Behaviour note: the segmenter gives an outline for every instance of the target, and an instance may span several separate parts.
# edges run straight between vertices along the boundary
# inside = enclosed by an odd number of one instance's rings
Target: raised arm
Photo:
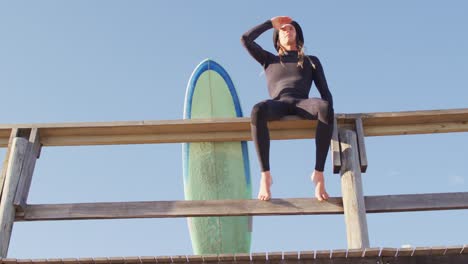
[[[257,61],[265,67],[268,61],[269,56],[272,56],[272,54],[265,50],[259,45],[255,41],[261,34],[273,27],[271,20],[268,20],[263,23],[254,27],[242,35],[241,40],[242,45],[246,48],[250,55]]]

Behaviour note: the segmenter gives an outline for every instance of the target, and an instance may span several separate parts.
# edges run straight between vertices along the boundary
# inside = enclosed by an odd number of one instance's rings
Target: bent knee
[[[261,119],[265,116],[266,110],[266,106],[267,108],[266,102],[263,101],[258,103],[253,106],[251,114],[251,123],[254,124],[255,124]]]
[[[320,102],[319,108],[318,119],[322,122],[326,124],[328,124],[333,123],[329,121],[335,116],[331,116],[333,115],[333,111],[330,111],[329,113],[329,103],[326,101],[324,100]],[[330,117],[329,115],[330,113]]]

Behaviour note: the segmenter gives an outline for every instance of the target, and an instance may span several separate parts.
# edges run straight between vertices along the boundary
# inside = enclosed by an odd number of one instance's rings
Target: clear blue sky
[[[181,119],[186,85],[195,66],[205,58],[211,58],[225,67],[236,85],[244,112],[248,117],[253,104],[268,97],[262,68],[247,53],[240,44],[240,36],[250,28],[274,16],[287,15],[300,22],[304,32],[307,52],[320,57],[333,95],[336,113],[376,112],[460,108],[467,108],[468,38],[466,33],[468,4],[463,1],[241,1],[0,1],[0,124]],[[159,200],[183,200],[183,186],[180,144],[44,148],[37,163],[28,203],[52,203]],[[15,224],[8,257],[20,258],[126,256],[192,254],[186,218],[164,219],[36,222]],[[468,177],[466,166],[467,133],[366,138],[369,167],[363,178],[365,195],[375,195],[467,191]],[[367,214],[371,247],[421,246],[467,244],[468,210],[455,211]],[[331,216],[293,216],[255,217],[251,252],[347,248],[343,214]],[[273,197],[312,197],[313,189],[309,176],[314,166],[315,145],[313,139],[272,142]],[[328,191],[331,196],[341,196],[339,176],[331,174],[329,158],[325,172]],[[251,141],[249,147],[254,195],[257,191],[259,168]],[[267,32],[257,40],[265,48],[272,51],[271,32]],[[309,96],[320,96],[314,87]],[[4,159],[5,149],[0,149],[0,158]]]

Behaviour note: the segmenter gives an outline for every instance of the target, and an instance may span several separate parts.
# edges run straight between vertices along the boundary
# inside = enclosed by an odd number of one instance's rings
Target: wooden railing
[[[5,228],[0,232],[0,257],[6,257],[14,221],[137,218],[220,216],[258,215],[340,214],[344,214],[347,232],[349,249],[370,248],[367,230],[366,213],[396,212],[457,209],[468,209],[468,192],[372,196],[364,196],[362,191],[361,172],[365,172],[368,165],[364,139],[370,136],[378,136],[462,132],[468,132],[468,108],[461,109],[397,112],[342,114],[335,115],[335,128],[331,144],[333,172],[341,174],[342,197],[331,197],[327,202],[319,202],[313,198],[273,199],[269,202],[254,200],[173,201],[55,204],[28,204],[27,199],[35,165],[42,147],[61,146],[136,144],[218,141],[250,141],[250,118],[183,120],[121,122],[91,123],[29,124],[0,125],[0,147],[8,147],[0,178],[0,225]],[[316,125],[316,121],[288,117],[280,121],[270,122],[271,139],[290,139],[313,138]]]

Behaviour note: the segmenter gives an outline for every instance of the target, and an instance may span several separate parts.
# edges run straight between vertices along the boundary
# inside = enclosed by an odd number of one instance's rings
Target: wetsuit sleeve
[[[323,68],[321,64],[319,59],[315,56],[309,56],[314,64],[315,65],[315,69],[313,71],[313,75],[315,84],[320,94],[322,99],[326,100],[333,109],[333,98],[331,93],[328,87]]]
[[[269,64],[270,58],[274,55],[267,51],[266,51],[259,45],[254,40],[261,35],[261,34],[270,29],[273,28],[271,21],[272,20],[268,20],[263,23],[254,27],[242,35],[241,40],[242,45],[246,48],[250,55],[257,61],[265,67]]]

